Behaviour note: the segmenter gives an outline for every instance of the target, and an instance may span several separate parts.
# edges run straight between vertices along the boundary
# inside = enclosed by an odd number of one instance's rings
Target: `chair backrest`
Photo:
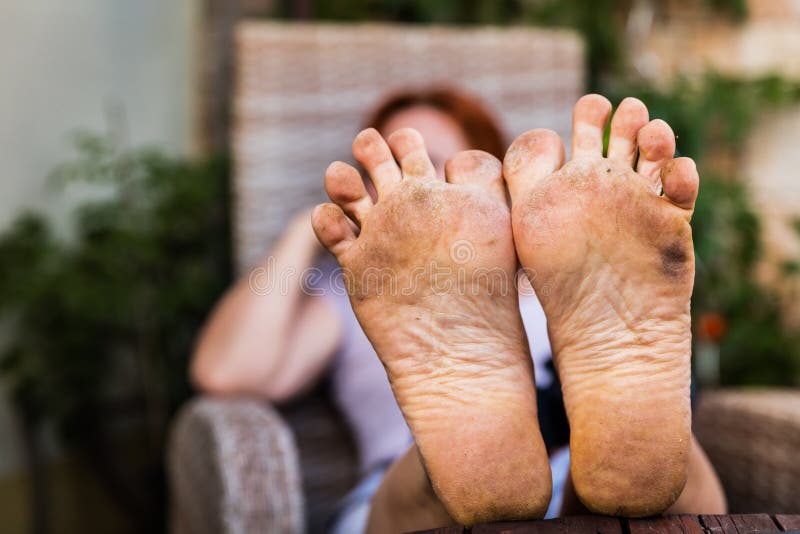
[[[291,214],[324,198],[322,175],[328,163],[335,160],[350,160],[350,145],[369,108],[391,90],[447,84],[479,96],[500,120],[509,140],[526,130],[536,127],[552,128],[564,137],[570,130],[572,106],[584,88],[583,45],[577,34],[567,31],[524,28],[451,28],[373,25],[322,25],[245,22],[236,29],[237,76],[234,105],[233,148],[234,165],[234,240],[236,267],[240,273],[256,266],[282,231]]]

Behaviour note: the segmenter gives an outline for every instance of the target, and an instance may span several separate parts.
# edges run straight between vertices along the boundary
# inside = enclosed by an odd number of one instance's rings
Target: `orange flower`
[[[711,312],[700,315],[699,324],[699,334],[703,337],[715,341],[719,341],[725,333],[727,326],[726,322],[723,316],[718,313]]]

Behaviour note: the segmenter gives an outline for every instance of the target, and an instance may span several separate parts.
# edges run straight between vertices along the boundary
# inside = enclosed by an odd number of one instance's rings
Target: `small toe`
[[[636,98],[628,97],[623,100],[618,107],[611,121],[610,134],[608,150],[608,158],[632,167],[635,161],[637,146],[637,133],[649,122],[649,113],[645,104]]]
[[[486,152],[478,150],[471,150],[458,153],[445,163],[445,174],[447,182],[453,184],[478,186],[484,189],[498,200],[505,202],[505,190],[502,175],[502,164],[497,158]]]
[[[662,120],[656,118],[640,129],[637,138],[639,150],[639,160],[637,166],[637,171],[656,192],[661,187],[660,178],[662,167],[674,157],[676,144],[674,134],[670,126]]]
[[[351,246],[356,239],[352,224],[343,211],[338,205],[330,203],[327,203],[318,205],[312,210],[311,219],[313,229],[318,239],[322,245],[338,258],[341,254]]]
[[[342,208],[344,212],[360,226],[366,215],[373,206],[372,200],[366,189],[363,179],[357,170],[349,164],[338,161],[331,164],[325,172],[325,188],[331,200]]]
[[[603,96],[596,94],[589,94],[580,98],[574,107],[573,116],[572,155],[572,159],[587,157],[603,157],[603,141],[604,131],[612,109],[611,103]]]
[[[381,135],[372,127],[359,133],[354,140],[352,148],[353,154],[356,159],[368,173],[378,192],[379,196],[387,192],[401,181],[402,175],[389,147]]]
[[[699,188],[699,175],[694,161],[690,158],[684,157],[680,157],[666,163],[663,167],[661,178],[664,196],[676,205],[685,209],[693,209]]]
[[[404,178],[431,179],[436,179],[436,171],[430,159],[422,136],[417,130],[410,128],[402,128],[392,133],[386,140],[395,158],[400,164],[402,172]]]
[[[543,129],[536,129],[524,133],[514,140],[506,153],[503,163],[503,173],[513,203],[517,201],[525,191],[529,189],[538,181],[548,176],[563,166],[565,157],[563,144],[560,137],[554,131]]]

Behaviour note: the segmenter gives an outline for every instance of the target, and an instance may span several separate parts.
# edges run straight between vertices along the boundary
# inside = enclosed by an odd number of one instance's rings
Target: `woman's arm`
[[[308,214],[304,213],[293,220],[261,269],[239,280],[226,294],[215,308],[201,333],[192,358],[190,373],[196,387],[211,394],[255,394],[277,402],[290,398],[318,377],[334,353],[339,341],[341,329],[340,321],[334,308],[326,299],[306,295],[302,288],[301,273],[313,265],[319,246],[310,224]],[[308,335],[312,326],[314,335]]]

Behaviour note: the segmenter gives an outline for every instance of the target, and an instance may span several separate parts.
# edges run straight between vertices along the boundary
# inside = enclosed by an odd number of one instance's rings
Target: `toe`
[[[695,201],[697,197],[699,186],[699,177],[695,162],[690,158],[684,157],[680,157],[666,163],[663,168],[661,175],[664,196],[678,206],[687,209],[693,209]]]
[[[637,166],[637,171],[657,192],[660,187],[660,176],[663,166],[674,158],[675,148],[675,138],[672,130],[668,124],[662,120],[656,118],[640,129],[636,139],[639,149],[639,160]]]
[[[372,127],[359,133],[354,140],[352,148],[353,155],[369,174],[378,192],[379,196],[387,192],[401,181],[401,173],[396,163],[391,151],[381,135]]]
[[[602,157],[603,151],[603,140],[604,130],[612,108],[611,104],[605,97],[595,94],[591,94],[581,97],[574,107],[573,116],[572,159],[587,157]]]
[[[436,172],[427,152],[424,141],[421,135],[417,130],[410,128],[403,128],[394,132],[387,138],[387,142],[392,151],[396,160],[399,162],[404,178],[432,179],[436,178]]]
[[[504,158],[503,165],[503,172],[513,204],[526,191],[538,181],[548,176],[560,168],[564,163],[565,156],[563,144],[560,137],[554,131],[543,129],[535,129],[527,132],[519,136],[510,146]]]
[[[649,122],[649,114],[646,105],[636,98],[628,97],[621,102],[611,121],[610,134],[608,152],[608,158],[615,160],[628,166],[633,166],[635,159],[637,146],[636,142],[638,132]]]
[[[454,157],[448,160],[445,165],[445,173],[447,181],[452,184],[473,185],[483,188],[500,201],[505,201],[505,191],[502,176],[502,165],[498,159],[489,153],[478,150],[470,150],[457,153]]]
[[[373,205],[372,199],[367,192],[363,179],[355,168],[345,163],[337,161],[331,164],[325,172],[325,189],[332,201],[339,205],[343,210],[350,217],[361,227],[364,218]]]
[[[317,237],[322,245],[338,258],[340,255],[352,245],[356,238],[352,224],[348,219],[343,211],[338,205],[330,203],[327,203],[316,206],[311,213],[311,220],[313,229]]]

